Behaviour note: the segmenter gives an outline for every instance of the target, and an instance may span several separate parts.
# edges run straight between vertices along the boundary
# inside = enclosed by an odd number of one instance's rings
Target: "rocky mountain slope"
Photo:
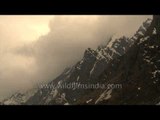
[[[144,22],[140,27],[132,38],[127,38],[124,36],[118,39],[111,38],[107,44],[103,46],[99,46],[95,51],[89,48],[85,51],[84,56],[78,63],[71,67],[65,69],[63,73],[54,80],[47,84],[41,84],[35,93],[24,101],[23,96],[19,101],[19,97],[15,97],[16,104],[37,105],[46,105],[57,104],[61,105],[94,104],[158,104],[160,101],[160,89],[158,88],[159,84],[160,74],[160,36],[160,20],[159,16],[154,16],[153,20],[149,19]],[[95,90],[92,85],[99,85]],[[5,100],[4,102],[12,100],[13,97]],[[106,86],[102,88],[101,84]]]
[[[8,98],[3,100],[1,104],[4,105],[22,105],[32,96],[37,92],[37,89],[35,88],[33,89],[32,89],[24,93],[18,92],[17,92]]]

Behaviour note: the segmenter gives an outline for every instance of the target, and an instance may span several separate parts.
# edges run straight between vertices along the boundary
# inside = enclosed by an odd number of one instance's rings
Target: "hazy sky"
[[[90,16],[92,15],[84,16],[21,16],[2,16],[1,14],[0,19],[0,99],[16,91],[17,90],[28,89],[39,83],[43,81],[48,81],[54,79],[57,75],[61,73],[65,67],[72,65],[76,62],[81,59],[86,48],[90,47],[95,48],[100,44],[106,42],[107,38],[114,34],[114,35],[118,37],[124,35],[130,37],[133,35],[140,26],[147,18],[151,18],[151,16]]]

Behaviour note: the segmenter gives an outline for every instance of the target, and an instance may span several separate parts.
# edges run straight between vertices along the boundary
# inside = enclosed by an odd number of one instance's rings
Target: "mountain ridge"
[[[48,86],[53,86],[48,88],[43,86],[37,90],[34,95],[25,101],[24,104],[28,105],[32,105],[36,104],[41,105],[47,105],[58,104],[62,105],[93,104],[156,104],[160,101],[158,85],[159,81],[158,77],[159,77],[160,70],[158,70],[159,66],[159,55],[160,43],[157,39],[159,36],[159,30],[158,21],[160,21],[159,16],[154,16],[153,20],[147,19],[139,28],[134,35],[130,38],[123,36],[120,38],[115,40],[111,38],[106,46],[98,46],[96,50],[89,48],[85,50],[83,58],[78,62],[70,68],[66,68],[63,73],[54,80],[45,85]],[[99,89],[91,89],[93,88],[85,89],[79,89],[75,88],[69,89],[65,88],[63,89],[56,87],[60,85],[62,86],[67,84],[74,83],[83,84],[102,84],[123,85],[118,89],[111,88]],[[147,83],[146,84],[145,78],[146,79],[151,82]],[[145,98],[149,98],[146,101]]]

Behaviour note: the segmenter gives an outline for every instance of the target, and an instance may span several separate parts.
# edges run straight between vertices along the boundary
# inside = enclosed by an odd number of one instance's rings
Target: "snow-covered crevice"
[[[151,60],[149,59],[144,58],[143,60],[148,63],[151,63]]]
[[[96,57],[97,60],[106,59],[106,58],[103,54],[101,50],[100,53],[99,51]]]
[[[137,44],[140,44],[146,41],[151,37],[147,36],[145,37],[140,39],[140,42]]]
[[[64,105],[70,105],[67,101]]]
[[[76,80],[77,81],[79,81],[79,77],[80,79],[79,75]]]
[[[112,52],[111,56],[113,56],[115,54],[119,56],[121,56],[121,54],[113,48],[110,48],[110,49]]]
[[[90,74],[91,76],[96,66],[97,62],[95,62],[92,69],[91,69]]]
[[[106,47],[111,48],[115,40],[116,40],[118,39],[114,39],[112,38],[109,42]]]
[[[160,73],[160,70],[156,70],[153,72],[151,72],[152,76],[152,78],[156,78],[156,74]]]
[[[111,98],[111,94],[113,89],[108,90],[108,89],[104,91],[96,101],[95,104],[96,104],[102,101],[107,100]]]
[[[87,104],[91,102],[93,100],[91,99],[90,99],[86,101]]]

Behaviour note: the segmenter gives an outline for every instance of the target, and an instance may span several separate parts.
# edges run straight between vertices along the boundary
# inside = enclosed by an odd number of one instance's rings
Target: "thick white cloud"
[[[16,38],[20,36],[16,33],[14,37],[13,31],[2,30],[7,27],[7,25],[0,28],[0,49],[1,47],[0,56],[0,96],[7,95],[19,89],[26,89],[30,88],[39,83],[44,81],[46,82],[55,78],[59,74],[68,66],[72,65],[82,58],[85,49],[89,47],[96,48],[100,44],[105,42],[108,40],[107,38],[114,34],[114,35],[119,36],[125,35],[129,37],[133,35],[144,20],[152,16],[53,16],[53,19],[48,23],[50,29],[49,33],[40,37],[35,41],[31,43],[27,44],[19,40],[20,38],[17,41]],[[10,32],[12,34],[10,37]]]

